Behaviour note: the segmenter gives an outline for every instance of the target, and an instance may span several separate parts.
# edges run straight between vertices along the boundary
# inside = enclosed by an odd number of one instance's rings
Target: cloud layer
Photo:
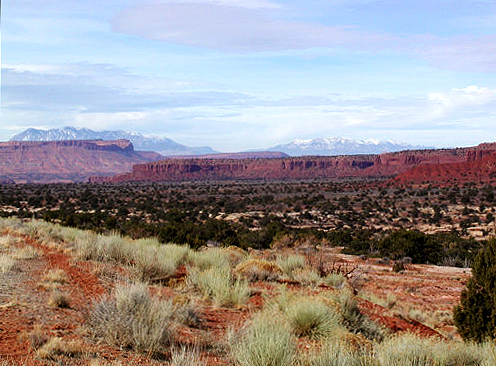
[[[298,49],[317,47],[334,47],[344,45],[359,45],[367,49],[369,45],[376,46],[388,38],[382,35],[362,32],[351,27],[327,26],[316,23],[279,19],[271,17],[271,10],[266,7],[260,8],[248,8],[243,6],[220,3],[165,3],[139,6],[122,12],[113,19],[113,29],[118,32],[137,34],[145,38],[170,42],[196,47],[204,47],[230,51],[239,51],[243,52],[256,51]]]
[[[191,145],[213,144],[214,148],[233,151],[254,148],[262,148],[295,139],[337,135],[367,138],[377,137],[378,130],[383,137],[414,143],[447,146],[464,144],[462,139],[474,134],[472,144],[490,137],[496,114],[496,89],[474,86],[442,91],[434,91],[419,97],[398,97],[387,95],[348,95],[344,94],[306,95],[277,98],[267,98],[260,94],[249,94],[232,91],[204,90],[192,91],[179,86],[174,92],[165,92],[155,85],[169,85],[170,89],[175,83],[169,80],[149,80],[106,65],[66,65],[59,68],[43,65],[21,65],[3,68],[3,112],[7,120],[22,121],[9,126],[7,122],[3,127],[14,133],[43,121],[50,122],[45,126],[58,127],[69,125],[99,129],[125,128],[165,135]],[[441,143],[446,135],[453,135],[455,139]],[[436,131],[441,135],[436,137],[431,131]],[[106,78],[99,77],[106,71]],[[142,87],[133,88],[137,83]]]

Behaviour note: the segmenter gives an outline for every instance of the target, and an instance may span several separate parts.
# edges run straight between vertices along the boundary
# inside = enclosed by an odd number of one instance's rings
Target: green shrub
[[[478,254],[474,261],[472,269],[472,275],[461,295],[460,304],[454,308],[454,320],[460,335],[466,340],[472,340],[481,342],[488,338],[491,339],[496,339],[496,239],[492,239],[488,243],[486,247]]]

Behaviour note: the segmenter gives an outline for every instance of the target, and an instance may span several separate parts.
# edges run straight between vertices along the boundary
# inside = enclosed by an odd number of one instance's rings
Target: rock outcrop
[[[90,141],[74,140],[67,141],[39,142],[0,142],[0,181],[9,182],[63,182],[86,181],[90,176],[101,175],[112,175],[121,174],[132,169],[132,165],[157,160],[164,157],[154,152],[135,152],[132,143],[126,140],[105,141],[95,140]]]

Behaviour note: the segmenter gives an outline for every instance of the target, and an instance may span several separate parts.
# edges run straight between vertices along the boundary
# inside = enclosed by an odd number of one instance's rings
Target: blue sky
[[[29,127],[52,128],[65,126],[88,127],[96,130],[121,129],[168,137],[190,146],[209,146],[222,151],[235,151],[267,147],[297,139],[338,136],[360,139],[396,140],[409,143],[443,147],[472,145],[496,139],[496,0],[329,0],[325,1],[217,0],[15,0],[2,3],[2,106],[0,128],[0,142]]]

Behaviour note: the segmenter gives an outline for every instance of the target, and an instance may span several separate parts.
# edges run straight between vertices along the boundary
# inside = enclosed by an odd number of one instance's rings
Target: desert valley
[[[378,365],[495,365],[496,347],[464,327],[468,312],[460,303],[460,297],[470,280],[478,252],[491,246],[495,232],[496,143],[488,143],[466,148],[409,150],[394,152],[331,156],[290,156],[284,152],[268,151],[167,157],[152,151],[137,151],[129,140],[16,141],[0,143],[0,331],[0,357],[2,365],[61,364],[90,365],[158,364],[175,365]]]

